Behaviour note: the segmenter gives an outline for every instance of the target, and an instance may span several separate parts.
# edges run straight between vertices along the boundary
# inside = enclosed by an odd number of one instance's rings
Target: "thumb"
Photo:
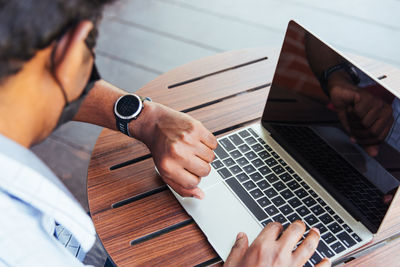
[[[329,258],[324,258],[324,259],[320,261],[317,265],[314,266],[316,267],[329,267],[331,266],[331,262]]]
[[[245,254],[248,248],[248,239],[246,234],[242,232],[241,232],[237,235],[236,239],[235,244],[234,244],[230,253],[226,261],[225,262],[224,267],[230,267],[239,266],[239,263]]]

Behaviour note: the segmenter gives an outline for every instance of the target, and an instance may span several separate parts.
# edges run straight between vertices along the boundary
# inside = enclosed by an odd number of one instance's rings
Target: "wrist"
[[[153,102],[147,101],[143,101],[143,109],[140,115],[136,120],[132,120],[128,125],[130,133],[132,137],[141,141],[147,145],[153,132],[158,118],[157,113],[158,115],[158,104]]]

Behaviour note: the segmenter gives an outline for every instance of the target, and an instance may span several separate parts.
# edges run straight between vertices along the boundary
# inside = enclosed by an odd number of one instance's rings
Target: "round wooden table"
[[[93,152],[88,172],[88,197],[90,212],[98,234],[107,252],[117,266],[152,265],[173,266],[207,266],[221,261],[193,220],[188,216],[156,173],[150,152],[143,144],[118,132],[104,129],[98,139]],[[195,61],[179,67],[160,76],[139,90],[138,94],[151,97],[155,101],[186,113],[201,121],[211,131],[218,136],[259,120],[261,116],[278,57],[278,51],[267,48],[255,48],[228,52]],[[396,241],[359,259],[352,261],[349,266],[370,266],[398,264],[400,260],[400,242]],[[392,67],[363,58],[355,58],[357,62],[376,77],[386,75],[385,82],[395,88],[400,88],[400,72]],[[378,241],[400,230],[400,210],[393,210],[398,219],[394,218],[374,241]]]

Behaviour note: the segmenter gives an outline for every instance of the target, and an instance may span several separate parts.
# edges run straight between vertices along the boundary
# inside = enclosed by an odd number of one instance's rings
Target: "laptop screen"
[[[378,83],[358,67],[354,65],[292,20],[288,27],[262,119],[263,125],[282,146],[354,217],[362,222],[371,231],[376,233],[390,204],[391,199],[400,183],[394,168],[400,161],[400,99]],[[378,79],[385,77],[374,77]]]

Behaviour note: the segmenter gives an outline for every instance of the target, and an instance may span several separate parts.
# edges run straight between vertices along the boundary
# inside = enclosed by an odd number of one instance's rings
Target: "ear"
[[[85,39],[93,28],[92,22],[83,20],[61,37],[55,49],[53,61],[54,65],[54,73],[66,91],[68,98],[70,101],[81,92],[75,92],[77,88],[83,88],[89,76],[91,70],[89,66],[91,66],[92,60],[88,60],[91,54],[85,43]]]

